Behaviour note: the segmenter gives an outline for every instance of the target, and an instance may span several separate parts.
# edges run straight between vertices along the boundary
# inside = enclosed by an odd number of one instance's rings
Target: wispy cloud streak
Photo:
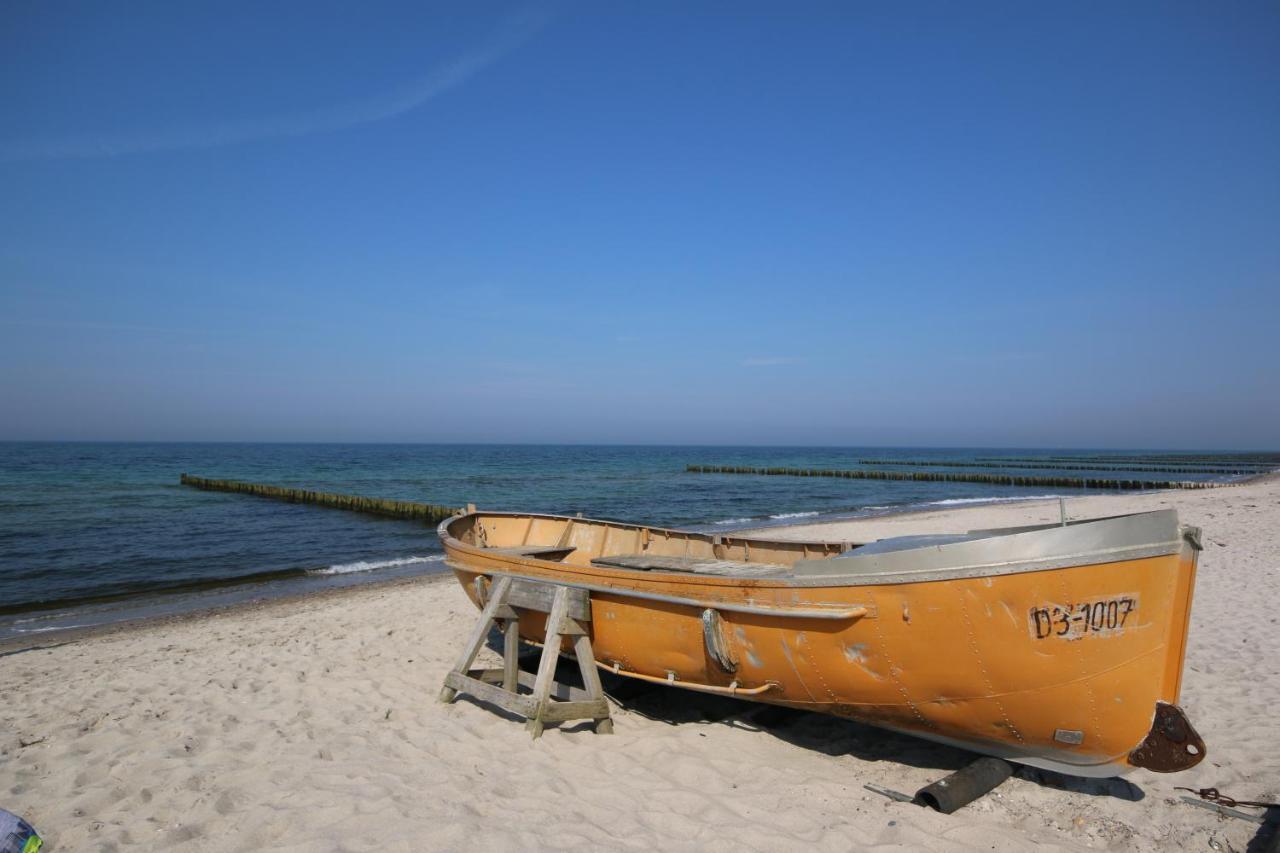
[[[440,95],[465,83],[532,37],[547,22],[546,14],[527,13],[508,19],[483,44],[402,87],[365,100],[289,114],[158,129],[0,141],[0,160],[7,161],[104,157],[186,149],[205,149],[275,138],[295,137],[335,131],[385,120],[416,110]]]

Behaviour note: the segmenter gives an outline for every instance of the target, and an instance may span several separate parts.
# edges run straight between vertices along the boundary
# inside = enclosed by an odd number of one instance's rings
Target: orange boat
[[[564,516],[474,511],[472,507],[438,527],[448,564],[478,607],[488,581],[505,575],[588,590],[591,640],[598,666],[622,676],[841,716],[1014,761],[1081,776],[1111,776],[1136,766],[1165,773],[1186,769],[1204,759],[1204,744],[1177,705],[1199,546],[1199,529],[1180,525],[1174,510],[946,536],[903,537],[867,543],[790,541],[681,531]],[[522,615],[520,637],[539,643],[545,627],[545,614]]]

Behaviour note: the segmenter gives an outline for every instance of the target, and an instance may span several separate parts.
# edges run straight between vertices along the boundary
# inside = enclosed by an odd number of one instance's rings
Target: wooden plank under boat
[[[1199,545],[1199,530],[1180,525],[1173,510],[948,536],[904,537],[867,543],[789,541],[683,531],[554,515],[468,511],[438,527],[448,563],[477,607],[494,577],[505,575],[584,588],[590,592],[592,641],[599,666],[620,675],[841,716],[1016,761],[1076,775],[1110,776],[1136,766],[1164,772],[1187,769],[1204,758],[1205,746],[1177,706]],[[530,613],[519,624],[522,638],[540,642],[546,617]]]

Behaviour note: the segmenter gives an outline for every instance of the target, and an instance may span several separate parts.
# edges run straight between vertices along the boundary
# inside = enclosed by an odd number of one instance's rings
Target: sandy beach
[[[865,791],[866,782],[910,792],[964,764],[960,751],[844,721],[661,688],[650,689],[614,708],[616,735],[596,736],[584,725],[553,728],[533,743],[521,725],[469,700],[440,705],[435,694],[476,615],[451,576],[361,588],[76,636],[49,635],[0,649],[0,806],[27,817],[53,850],[278,850],[575,849],[844,850],[859,848],[1022,850],[1035,845],[1064,850],[1246,849],[1258,826],[1184,804],[1174,786],[1215,787],[1239,799],[1280,800],[1280,636],[1275,603],[1280,597],[1280,479],[1273,477],[1237,487],[1206,491],[1075,498],[1066,504],[1072,518],[1172,507],[1205,532],[1181,703],[1209,746],[1208,758],[1192,771],[1170,776],[1137,770],[1122,780],[1084,781],[1024,770],[991,795],[949,817]],[[1058,519],[1057,501],[964,507],[842,523],[769,530],[769,535],[858,541],[911,533],[959,531]]]
[[[1087,851],[1280,853],[1280,240],[1280,3],[818,3],[784,9],[753,3],[153,3],[29,2],[0,4],[0,853],[36,828],[48,853],[327,851]]]

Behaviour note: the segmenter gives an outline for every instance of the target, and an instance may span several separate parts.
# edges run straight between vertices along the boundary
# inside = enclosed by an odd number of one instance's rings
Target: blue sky
[[[1193,4],[563,4],[91,4],[14,1],[0,13],[0,439],[451,441],[1250,447],[1280,446],[1280,7],[1273,3]]]

